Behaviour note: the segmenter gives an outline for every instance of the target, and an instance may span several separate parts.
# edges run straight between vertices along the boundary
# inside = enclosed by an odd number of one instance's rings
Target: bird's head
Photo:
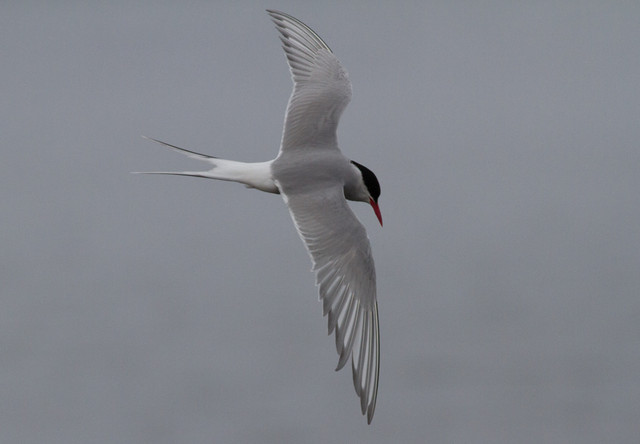
[[[352,160],[351,162],[359,171],[361,175],[364,188],[361,194],[354,200],[358,200],[368,202],[372,207],[382,227],[383,223],[381,213],[378,204],[378,199],[381,193],[380,185],[374,173],[366,167]]]

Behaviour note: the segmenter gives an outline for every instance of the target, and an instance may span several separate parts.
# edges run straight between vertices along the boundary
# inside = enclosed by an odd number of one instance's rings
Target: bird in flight
[[[381,189],[375,174],[364,166],[344,156],[338,146],[336,132],[339,120],[351,97],[351,83],[347,73],[329,47],[313,30],[296,18],[276,10],[267,10],[279,33],[293,81],[293,90],[287,106],[280,149],[276,158],[266,162],[248,163],[222,159],[190,151],[156,139],[152,140],[195,159],[208,163],[211,169],[203,171],[147,172],[143,174],[170,174],[238,182],[265,192],[281,194],[289,210],[295,226],[311,257],[324,315],[328,316],[328,332],[334,333],[339,358],[336,371],[342,369],[351,355],[353,382],[360,401],[362,413],[370,424],[374,414],[378,389],[380,354],[379,326],[374,262],[366,231],[347,204],[347,200],[370,203],[382,227],[382,219],[378,204]]]

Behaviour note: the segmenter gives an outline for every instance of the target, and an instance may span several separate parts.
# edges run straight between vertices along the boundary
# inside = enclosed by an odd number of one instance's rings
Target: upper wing
[[[286,112],[281,150],[309,147],[331,147],[337,149],[336,130],[340,116],[351,99],[351,85],[348,75],[330,49],[314,31],[297,19],[284,13],[272,10],[267,10],[278,30],[292,75],[294,86]]]
[[[378,388],[379,366],[379,334],[375,268],[369,241],[364,227],[352,212],[345,199],[341,185],[310,193],[282,193],[296,227],[311,256],[320,298],[323,302],[323,313],[328,316],[329,335],[335,330],[336,346],[340,357],[336,370],[341,369],[352,354],[353,380],[356,392],[361,400],[361,408],[370,423],[374,413]]]

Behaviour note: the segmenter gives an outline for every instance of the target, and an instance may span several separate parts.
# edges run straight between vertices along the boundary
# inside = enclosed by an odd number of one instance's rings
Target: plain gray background
[[[1,78],[0,137],[0,441],[28,443],[187,443],[224,442],[635,443],[640,435],[640,60],[640,3],[632,1],[259,2],[15,1],[0,5]],[[201,165],[139,137],[143,134],[214,156],[246,161],[270,160],[277,152],[291,80],[275,30],[263,9],[280,9],[305,21],[327,41],[349,72],[355,92],[338,131],[344,153],[375,171],[382,184],[383,229],[367,204],[353,204],[371,239],[378,270],[382,358],[378,407],[371,427],[361,416],[349,369],[334,373],[337,356],[316,296],[309,260],[280,197],[226,183],[178,177],[131,175],[135,170],[198,169]]]

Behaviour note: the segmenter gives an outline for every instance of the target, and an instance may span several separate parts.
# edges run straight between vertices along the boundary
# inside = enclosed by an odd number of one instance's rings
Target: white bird
[[[285,115],[284,129],[278,157],[268,162],[248,163],[221,159],[187,150],[155,139],[150,139],[212,166],[209,171],[150,172],[144,174],[173,174],[239,182],[251,188],[282,195],[298,232],[311,257],[324,315],[328,315],[328,334],[335,332],[336,346],[339,357],[336,371],[341,369],[351,355],[354,386],[361,403],[361,409],[370,424],[374,414],[378,389],[380,348],[375,268],[369,241],[364,227],[352,212],[346,200],[367,202],[371,205],[381,225],[382,219],[378,204],[380,186],[376,177],[368,168],[345,157],[339,149],[336,134],[339,119],[351,97],[351,84],[347,73],[326,43],[309,27],[294,17],[275,10],[267,10],[279,32],[294,84]]]

